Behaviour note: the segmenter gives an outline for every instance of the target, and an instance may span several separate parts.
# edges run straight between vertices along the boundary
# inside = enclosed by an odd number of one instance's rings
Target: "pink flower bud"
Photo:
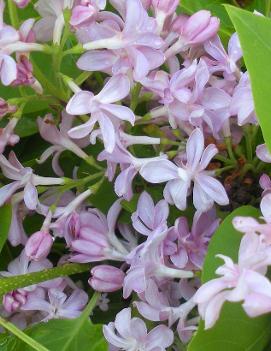
[[[152,0],[152,6],[154,7],[155,11],[159,11],[164,12],[167,16],[172,15],[175,11],[179,3],[179,0]]]
[[[35,82],[35,78],[33,76],[33,68],[31,63],[27,57],[23,55],[21,55],[19,60],[17,64],[17,79],[14,81],[12,83],[13,86],[24,85],[31,85]]]
[[[22,290],[17,290],[7,293],[3,298],[3,306],[5,310],[9,313],[13,313],[18,310],[21,306],[25,304],[27,300],[27,292],[21,289]]]
[[[31,0],[13,0],[16,5],[20,8],[23,8],[27,6],[30,1]]]
[[[108,265],[101,265],[93,268],[91,271],[92,276],[88,281],[89,284],[94,290],[102,292],[113,292],[118,290],[122,288],[125,275],[125,273],[121,270],[115,267]]]
[[[183,33],[182,34],[186,40],[190,44],[199,44],[209,39],[215,35],[218,31],[220,22],[218,18],[212,17],[210,12],[205,10],[201,10],[192,15],[187,21],[184,27]]]
[[[32,260],[37,261],[41,260],[47,257],[49,253],[53,243],[53,239],[51,235],[48,232],[44,231],[39,231],[35,233],[28,239],[28,240],[25,247],[25,252],[28,257]]]

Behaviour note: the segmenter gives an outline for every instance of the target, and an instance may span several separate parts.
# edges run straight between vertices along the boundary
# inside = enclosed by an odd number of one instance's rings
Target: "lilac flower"
[[[212,172],[204,171],[210,161],[218,151],[215,145],[210,145],[204,150],[204,139],[203,134],[200,129],[195,129],[190,136],[187,142],[186,151],[187,162],[178,166],[168,160],[164,160],[148,163],[141,169],[140,173],[144,179],[152,183],[160,183],[168,181],[164,191],[164,197],[170,204],[174,204],[183,211],[186,207],[186,199],[189,193],[192,181],[194,182],[193,195],[193,202],[196,209],[202,212],[206,211],[212,207],[215,202],[222,206],[230,203],[225,190],[218,180],[211,176]]]
[[[178,321],[177,329],[182,329],[186,323],[189,313],[193,310],[196,305],[192,298],[189,299],[180,305],[175,307],[173,307],[172,299],[169,298],[163,288],[159,289],[157,285],[153,280],[149,280],[147,287],[143,295],[143,301],[136,301],[135,304],[140,314],[145,318],[149,320],[158,322],[167,320],[170,327]]]
[[[8,293],[3,296],[3,301],[2,301],[5,311],[9,313],[13,313],[17,311],[26,303],[27,299],[27,292],[23,290],[21,291],[16,290]]]
[[[174,23],[172,30],[178,33],[177,40],[165,53],[167,58],[177,54],[183,51],[186,51],[189,47],[203,43],[215,35],[218,31],[220,22],[218,18],[212,17],[210,12],[205,10],[201,10],[194,14],[188,19],[179,27],[178,22],[175,22],[175,26]]]
[[[262,161],[267,163],[271,163],[271,155],[265,144],[260,144],[262,145],[258,145],[256,149],[256,154],[258,158]]]
[[[163,155],[153,158],[136,158],[119,143],[121,142],[117,142],[111,154],[110,152],[104,151],[98,156],[98,160],[101,161],[106,160],[108,164],[107,175],[110,181],[114,178],[117,163],[120,163],[121,172],[117,177],[115,181],[114,189],[116,193],[119,197],[123,196],[127,201],[131,200],[133,193],[132,186],[132,182],[135,177],[144,165],[154,161],[155,160],[159,161],[168,157]]]
[[[95,267],[91,269],[91,275],[92,275],[88,282],[89,284],[94,290],[102,292],[113,292],[118,290],[122,288],[125,275],[125,273],[120,269],[113,266],[107,265],[102,265],[98,266],[95,266]]]
[[[238,125],[242,126],[248,123],[254,123],[255,125],[257,119],[255,113],[254,101],[253,99],[250,81],[248,74],[248,72],[243,73],[239,82],[234,91],[230,111],[232,116],[237,116]]]
[[[205,328],[207,329],[212,327],[218,318],[221,309],[225,301],[233,301],[231,302],[245,301],[243,306],[249,309],[245,298],[251,297],[257,284],[260,289],[266,286],[266,279],[262,274],[266,272],[267,267],[270,263],[270,249],[262,241],[260,235],[249,233],[242,238],[239,250],[238,264],[234,264],[231,258],[221,255],[216,255],[225,261],[225,264],[215,271],[222,277],[211,280],[203,285],[197,292],[194,297],[194,301],[198,304],[201,317],[205,320]],[[261,310],[261,303],[259,303],[259,310]],[[258,313],[254,310],[255,315]],[[256,305],[256,300],[253,307]]]
[[[117,200],[111,207],[106,217],[99,211],[94,209],[87,212],[82,212],[79,217],[80,224],[77,225],[77,229],[75,233],[75,237],[73,239],[69,239],[72,251],[71,261],[80,263],[100,261],[108,259],[110,260],[123,261],[130,251],[131,250],[130,245],[134,245],[134,240],[129,243],[131,239],[129,233],[125,232],[121,232],[126,240],[121,240],[117,238],[115,231],[117,219],[121,210],[120,200]]]
[[[106,30],[107,36],[98,39],[93,38],[92,41],[83,45],[86,50],[92,50],[81,57],[78,62],[79,68],[89,71],[96,71],[96,70],[109,72],[110,70],[113,75],[121,73],[126,73],[131,70],[135,80],[139,81],[147,75],[149,71],[158,67],[164,63],[164,55],[160,49],[163,45],[163,41],[156,33],[156,24],[154,19],[149,17],[140,0],[127,0],[125,3],[126,7],[124,24],[120,18],[121,28],[117,28],[109,35],[107,27]],[[101,31],[101,27],[98,27],[96,32]],[[107,50],[96,50],[98,49],[109,49]]]
[[[64,110],[62,113],[62,121],[59,130],[54,123],[53,116],[49,114],[44,117],[44,119],[38,118],[37,123],[38,121],[39,131],[43,139],[54,145],[45,150],[38,161],[38,163],[43,163],[53,154],[52,166],[55,173],[59,176],[65,175],[59,165],[59,159],[62,152],[66,150],[69,150],[81,158],[86,159],[89,157],[80,147],[87,146],[88,142],[83,139],[75,142],[69,137],[68,132],[72,125],[73,120],[73,116],[68,115]]]
[[[53,239],[49,232],[45,231],[38,231],[31,235],[31,236],[26,243],[25,248],[25,252],[29,259],[35,261],[39,261],[47,257],[51,249],[53,243]]]
[[[97,302],[97,306],[101,311],[105,312],[109,310],[109,303],[110,301],[107,296],[109,295],[106,293],[104,293],[100,295],[100,297]]]
[[[3,85],[9,85],[16,79],[17,75],[17,69],[15,60],[11,57],[9,52],[7,48],[9,44],[13,44],[19,41],[19,35],[16,29],[3,23],[3,15],[5,4],[6,3],[2,0],[0,2],[0,78]]]
[[[18,135],[14,134],[14,130],[17,124],[18,120],[17,118],[12,118],[8,123],[5,128],[1,129],[0,130],[0,153],[1,155],[4,151],[7,145],[13,146],[18,143],[20,139]]]
[[[22,310],[26,311],[30,310],[35,310],[43,312],[46,315],[43,321],[47,321],[51,319],[73,319],[79,317],[82,311],[87,303],[88,299],[88,295],[81,289],[77,289],[73,290],[70,296],[63,292],[61,288],[52,288],[48,290],[48,301],[45,294],[45,296],[40,296],[36,294],[31,294],[28,298],[26,303],[22,306]]]
[[[23,220],[25,216],[25,212],[23,206],[19,203],[14,203],[16,204],[12,204],[12,213],[11,222],[8,235],[8,239],[9,241],[12,246],[25,245],[27,238],[23,225]]]
[[[115,346],[123,350],[136,350],[143,349],[147,351],[157,351],[155,350],[164,351],[172,344],[174,339],[173,332],[167,327],[163,325],[159,325],[153,329],[148,333],[144,322],[140,319],[131,317],[131,308],[126,308],[119,312],[116,316],[115,323],[111,322],[106,326],[103,327],[104,336],[110,344]]]
[[[170,16],[174,14],[179,4],[179,0],[152,0],[152,6],[154,9],[156,20],[158,27],[158,33],[162,32],[166,19]]]
[[[195,126],[200,126],[205,122],[216,137],[223,126],[225,122],[230,116],[229,110],[231,101],[231,97],[222,89],[218,87],[211,87],[207,86],[210,79],[210,74],[206,63],[201,59],[198,64],[195,59],[189,66],[182,69],[173,74],[171,78],[163,71],[159,71],[152,77],[143,80],[142,84],[148,89],[152,91],[162,98],[160,101],[164,106],[156,108],[151,111],[151,116],[154,118],[161,116],[168,115],[169,121],[173,128],[177,128],[178,126],[186,131],[186,123]]]
[[[168,241],[173,241],[177,240],[177,245],[175,250],[170,253],[170,258],[176,267],[190,269],[201,269],[202,267],[204,258],[207,251],[208,244],[212,235],[218,227],[219,221],[216,217],[214,208],[209,211],[202,213],[196,212],[194,216],[192,228],[189,230],[187,219],[185,217],[181,217],[176,220],[174,227],[170,229],[169,234]]]
[[[176,278],[192,278],[194,274],[190,271],[187,270],[175,269],[166,265],[165,258],[163,255],[163,246],[168,233],[167,230],[160,232],[159,228],[151,234],[144,243],[135,248],[126,258],[126,262],[130,264],[130,269],[126,272],[126,276],[124,280],[123,293],[124,298],[126,298],[134,291],[140,294],[145,291],[149,280],[154,278],[158,280],[169,278],[169,279]]]
[[[80,0],[77,5],[73,7],[70,22],[71,25],[77,27],[87,24],[90,25],[91,21],[95,20],[99,11],[100,10],[104,10],[106,5],[106,0]]]
[[[31,51],[43,51],[44,47],[39,44],[31,42],[33,38],[31,30],[33,23],[34,19],[28,19],[23,23],[18,31],[12,27],[3,23],[4,0],[1,0],[0,5],[0,71],[0,78],[3,85],[9,85],[15,81],[17,77],[17,66],[16,62],[12,56],[11,57],[12,53],[16,52],[20,69],[24,65],[20,60],[20,52],[24,56]],[[28,34],[26,37],[26,32]],[[25,62],[25,58],[23,61]]]
[[[8,277],[30,273],[40,271],[45,269],[52,268],[52,264],[46,259],[36,262],[30,261],[26,254],[24,249],[19,256],[11,262],[9,263],[7,271],[1,271],[0,276],[4,277]],[[3,296],[3,301],[4,307],[7,312],[14,312],[22,308],[27,301],[30,293],[35,292],[38,290],[43,290],[39,287],[46,286],[55,286],[60,285],[61,279],[56,279],[49,282],[43,283],[38,286],[37,285],[33,285],[13,291]]]
[[[146,192],[144,192],[140,195],[137,206],[137,212],[133,213],[131,219],[132,219],[133,227],[140,233],[147,236],[151,234],[154,230],[159,230],[163,231],[167,229],[167,219],[169,214],[169,210],[168,205],[165,200],[160,200],[155,206],[151,196]]]
[[[135,117],[132,111],[127,107],[112,103],[119,101],[129,95],[130,87],[129,79],[123,75],[117,75],[110,79],[99,94],[95,96],[93,93],[85,91],[81,91],[75,94],[66,107],[67,112],[73,115],[91,114],[91,117],[89,121],[77,127],[72,128],[69,132],[70,137],[75,138],[82,138],[90,134],[96,122],[98,122],[100,126],[106,150],[111,153],[115,145],[115,125],[118,125],[122,121],[128,121],[132,124],[134,123]]]
[[[223,72],[225,79],[234,80],[240,76],[240,70],[237,65],[237,63],[242,57],[242,52],[240,42],[237,33],[234,33],[231,37],[228,44],[228,54],[225,50],[218,35],[216,36],[204,44],[204,48],[209,55],[215,60],[207,59],[208,64],[212,73],[219,72]]]
[[[27,56],[21,54],[17,60],[17,78],[12,82],[12,86],[16,86],[25,85],[33,86],[35,82],[35,79],[33,75],[33,67]]]
[[[33,170],[28,167],[24,168],[18,160],[13,152],[11,152],[8,160],[2,155],[0,155],[0,166],[4,175],[8,178],[15,181],[0,188],[0,207],[19,189],[24,188],[24,201],[27,207],[32,210],[36,209],[38,202],[38,194],[36,186],[41,185],[60,185],[64,183],[64,179],[60,178],[43,177],[33,174]]]
[[[36,11],[41,15],[41,19],[36,22],[34,28],[35,33],[36,37],[39,42],[45,42],[49,41],[53,39],[54,43],[59,43],[63,28],[65,23],[64,20],[63,12],[65,8],[71,9],[73,4],[73,0],[40,0],[36,2],[35,7]]]

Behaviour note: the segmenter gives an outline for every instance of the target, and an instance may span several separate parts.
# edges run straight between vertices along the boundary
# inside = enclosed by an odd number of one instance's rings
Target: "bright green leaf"
[[[0,208],[0,254],[7,239],[10,226],[11,222],[12,212],[12,207],[10,204],[6,204]]]
[[[35,326],[28,330],[27,333],[29,336],[43,345],[51,351],[106,351],[108,347],[102,333],[102,326],[92,324],[89,320],[85,320],[82,322],[80,318],[72,320],[52,320],[47,323],[42,323]],[[22,344],[18,350],[23,351],[33,351],[33,349],[26,344]]]
[[[201,322],[198,330],[189,345],[188,351],[253,351],[263,351],[270,339],[271,319],[269,314],[258,318],[249,318],[243,310],[240,304],[226,303],[221,312],[220,318],[213,328],[204,331],[204,323]],[[232,223],[232,219],[236,216],[246,216],[259,217],[259,210],[249,206],[245,206],[236,210],[225,219],[220,226],[213,237],[209,245],[208,252],[204,264],[202,276],[203,283],[216,277],[215,272],[216,268],[222,264],[221,260],[214,256],[218,254],[223,254],[231,257],[236,262],[237,260],[239,247],[242,235],[233,228]]]
[[[264,139],[270,151],[271,151],[271,130],[270,126],[271,118],[271,107],[270,103],[271,97],[271,91],[270,87],[271,75],[270,61],[271,57],[271,20],[265,17],[255,15],[247,11],[230,6],[225,6],[228,12],[239,36],[244,55],[244,59],[250,76],[255,104],[256,113],[263,133]]]

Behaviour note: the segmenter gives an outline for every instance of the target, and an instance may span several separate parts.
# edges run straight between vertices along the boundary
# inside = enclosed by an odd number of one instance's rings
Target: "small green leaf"
[[[213,328],[204,331],[204,324],[201,320],[199,328],[189,345],[188,351],[253,351],[263,351],[270,339],[271,319],[270,315],[266,315],[256,318],[249,318],[245,313],[240,304],[232,303],[226,303],[223,308],[218,321]],[[215,273],[216,268],[222,264],[221,260],[214,256],[218,254],[223,254],[230,257],[236,262],[237,260],[239,247],[242,235],[233,228],[232,223],[232,219],[236,216],[246,216],[259,217],[259,211],[251,206],[244,206],[234,211],[223,221],[210,242],[207,255],[204,264],[202,278],[203,283],[217,277]]]
[[[1,252],[3,247],[7,239],[11,222],[12,214],[12,207],[10,204],[6,204],[0,208],[0,254]]]
[[[271,55],[271,19],[261,16],[255,15],[247,11],[243,10],[227,5],[226,8],[233,23],[240,39],[246,65],[250,76],[256,111],[257,116],[263,133],[264,139],[270,151],[271,151],[271,130],[270,126],[271,116],[271,107],[270,103],[271,97],[271,91],[270,87],[271,75],[270,61]]]

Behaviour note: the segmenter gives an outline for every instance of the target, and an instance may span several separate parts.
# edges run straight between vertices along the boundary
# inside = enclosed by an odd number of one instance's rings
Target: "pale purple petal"
[[[90,92],[86,91],[81,91],[77,93],[69,100],[69,101],[66,107],[67,114],[68,113],[72,115],[82,115],[87,114],[91,112],[92,104],[92,100],[94,95]]]
[[[156,160],[158,161],[153,161],[144,165],[140,171],[141,176],[148,181],[152,183],[160,183],[164,182],[178,178],[178,168],[175,164],[168,160]]]
[[[119,101],[123,99],[129,94],[130,90],[130,82],[127,76],[120,74],[121,75],[116,75],[109,79],[105,86],[104,86],[102,90],[95,98],[96,99],[103,104],[110,104]]]
[[[28,182],[25,187],[24,190],[24,201],[28,209],[29,208],[31,210],[35,210],[37,206],[38,202],[38,193],[36,187],[30,182]]]

